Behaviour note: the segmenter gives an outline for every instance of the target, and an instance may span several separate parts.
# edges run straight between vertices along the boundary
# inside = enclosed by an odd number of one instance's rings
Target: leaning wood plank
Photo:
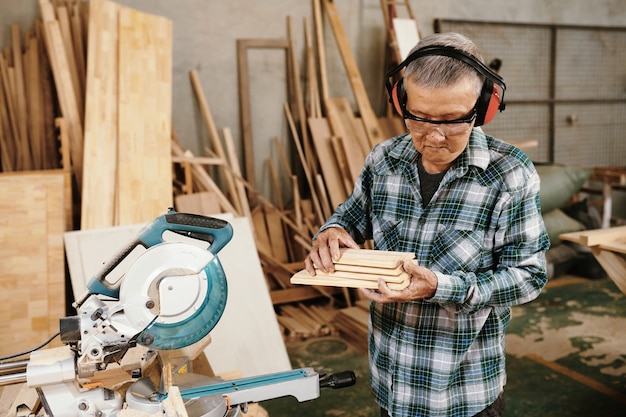
[[[292,115],[287,103],[284,103],[284,108],[292,134],[293,141],[300,159],[307,181],[312,199],[313,200],[314,210],[320,224],[324,223],[324,217],[319,200],[319,198],[316,192],[315,183],[313,179],[313,175],[310,170],[300,142]]]
[[[228,213],[237,214],[236,210],[232,205],[227,197],[223,193],[218,185],[213,180],[202,166],[192,162],[191,167],[195,182],[202,186],[204,190],[209,190],[214,192],[218,199],[222,207],[222,211]],[[188,156],[186,157],[192,156],[191,151],[184,152],[175,141],[171,141],[172,154],[179,157]]]
[[[199,104],[202,115],[209,133],[210,140],[214,151],[217,155],[217,157],[226,162],[227,160],[226,153],[222,144],[215,124],[207,101],[205,96],[197,73],[195,70],[190,70],[190,77],[193,89]],[[222,166],[222,173],[227,185],[228,194],[232,196],[231,200],[238,213],[243,214],[243,209],[239,200],[237,197],[237,190],[231,173]]]
[[[8,111],[9,103],[9,99],[6,95],[4,77],[1,75],[4,74],[5,62],[4,57],[0,56],[0,103],[7,103],[7,105],[0,105],[0,159],[3,172],[9,172],[15,170],[15,153],[16,151],[13,132],[11,127],[12,125]]]
[[[193,213],[203,215],[209,215],[221,212],[221,208],[215,193],[211,191],[204,191],[190,194],[183,194],[175,197],[175,206],[177,211],[180,212]]]
[[[9,77],[8,63],[6,58],[2,55],[0,55],[0,75],[3,86],[4,99],[6,100],[6,106],[1,106],[3,109],[3,129],[5,134],[12,139],[10,143],[10,147],[12,151],[11,165],[13,169],[19,169],[18,160],[18,156],[20,140],[20,134],[18,129],[18,125],[16,113],[17,112],[12,86]]]
[[[626,258],[623,254],[614,252],[610,250],[601,249],[600,247],[592,247],[591,252],[606,272],[607,274],[625,296],[626,294]]]
[[[359,139],[359,128],[355,125],[357,121],[354,117],[348,103],[347,99],[327,99],[326,104],[327,114],[334,136],[341,137],[347,164],[352,179],[356,180],[361,173],[367,152]]]
[[[26,90],[24,76],[24,68],[21,43],[21,37],[19,25],[12,23],[11,29],[13,61],[15,72],[15,83],[14,81],[19,139],[20,144],[21,142],[20,151],[18,157],[19,170],[28,170],[33,169],[32,164],[32,158],[30,150],[28,130],[28,125],[27,121],[29,116],[27,111]]]
[[[86,230],[113,226],[115,222],[116,182],[118,139],[118,102],[117,98],[118,86],[118,15],[119,7],[116,3],[106,0],[92,0],[90,4],[87,59],[87,73],[85,123],[83,184],[81,208],[81,229]]]
[[[326,103],[327,115],[334,135],[343,137],[345,140],[349,140],[349,146],[352,154],[354,154],[359,166],[359,172],[365,158],[371,148],[360,118],[355,117],[351,104],[347,98],[343,97],[341,98],[329,98]]]
[[[349,45],[346,34],[336,8],[333,0],[322,0],[326,14],[328,18],[336,40],[352,90],[354,94],[356,103],[364,123],[370,144],[372,146],[383,141],[384,139],[378,120],[373,110],[362,79],[357,65]]]
[[[119,8],[119,31],[118,150],[116,225],[124,225],[150,221],[162,214],[173,205],[172,182],[171,139],[172,55],[172,21],[163,17],[144,13],[128,8]]]
[[[56,10],[65,50],[68,58],[68,67],[74,90],[76,97],[76,101],[81,121],[84,125],[84,82],[80,80],[79,71],[77,68],[77,59],[75,55],[75,48],[72,37],[69,12],[66,6],[59,6]]]
[[[322,12],[322,8],[320,2],[323,0],[313,0],[314,33],[316,42],[315,42],[320,80],[319,82],[320,86],[321,99],[320,101],[323,106],[326,100],[329,97],[326,64],[326,59],[324,45],[324,38],[323,27],[324,25]]]
[[[83,126],[81,122],[79,109],[68,65],[68,58],[64,46],[60,28],[54,14],[54,7],[49,0],[39,0],[44,24],[44,37],[52,69],[59,102],[63,116],[66,121],[71,145],[71,152],[73,174],[76,180],[78,190],[82,193],[83,171]]]
[[[250,204],[246,192],[245,187],[240,179],[242,174],[236,152],[232,135],[230,128],[222,128],[224,142],[228,159],[232,172],[229,172],[229,176],[232,177],[235,182],[236,194],[232,196],[232,200],[238,200],[243,215],[251,219],[251,213]]]
[[[49,169],[55,169],[60,168],[60,163],[58,155],[58,144],[56,138],[56,132],[54,126],[54,121],[57,115],[56,110],[56,98],[53,86],[53,77],[50,60],[46,53],[44,29],[44,22],[39,18],[35,23],[35,34],[37,39],[39,62],[39,75],[42,100],[41,105],[42,107],[43,145],[42,149],[44,157],[44,168]],[[70,152],[69,147],[66,151]]]

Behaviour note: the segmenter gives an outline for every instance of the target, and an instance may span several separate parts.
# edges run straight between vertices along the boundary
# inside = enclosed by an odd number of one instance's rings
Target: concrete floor
[[[512,321],[507,336],[508,383],[506,387],[507,417],[596,417],[612,417],[623,416],[626,405],[626,305],[626,299],[613,283],[607,279],[593,280],[571,277],[560,277],[549,283],[539,299],[527,305],[514,308]],[[378,417],[379,411],[370,394],[366,356],[344,342],[340,335],[286,343],[293,367],[323,368],[329,372],[351,369],[357,374],[357,385],[339,390],[322,390],[319,399],[300,404],[291,396],[261,403],[271,417],[293,416]]]

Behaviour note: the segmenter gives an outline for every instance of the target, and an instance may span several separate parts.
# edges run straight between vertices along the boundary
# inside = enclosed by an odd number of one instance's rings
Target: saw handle
[[[337,389],[351,386],[356,383],[356,376],[354,372],[350,370],[345,370],[347,371],[343,371],[328,375],[320,376],[319,384],[321,388],[328,388]]]
[[[188,213],[178,213],[171,210],[167,214],[158,218],[152,223],[152,227],[161,228],[159,235],[161,235],[166,229],[198,240],[202,240],[211,244],[208,250],[215,255],[230,241],[233,235],[233,231],[232,227],[227,221],[211,217]],[[146,240],[150,238],[146,235]],[[153,233],[147,231],[145,233]]]
[[[87,284],[88,293],[78,305],[82,304],[89,294],[100,294],[119,299],[119,290],[121,283],[121,279],[115,282],[109,282],[106,278],[121,262],[139,246],[148,248],[164,242],[163,236],[164,232],[169,231],[198,240],[204,241],[210,244],[207,250],[215,255],[230,241],[233,235],[233,228],[227,221],[211,217],[188,213],[179,213],[170,208],[167,214],[158,217],[140,231],[138,237],[117,253]]]

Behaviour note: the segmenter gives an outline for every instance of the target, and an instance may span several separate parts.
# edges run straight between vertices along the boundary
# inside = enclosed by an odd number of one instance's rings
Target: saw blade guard
[[[118,252],[96,275],[92,277],[87,285],[88,293],[83,300],[79,301],[78,306],[86,299],[89,294],[99,294],[118,299],[122,279],[109,279],[113,271],[128,257],[134,252],[137,247],[149,248],[164,242],[164,236],[166,232],[171,232],[197,241],[206,242],[210,253],[216,254],[230,241],[233,235],[232,226],[225,220],[189,213],[179,213],[170,208],[167,214],[160,216],[141,230],[136,238]]]
[[[179,322],[174,323],[160,322],[158,318],[154,321],[139,335],[138,343],[152,349],[163,350],[171,350],[189,346],[205,337],[215,326],[222,316],[226,306],[228,291],[225,274],[218,258],[214,257],[204,269],[201,275],[206,275],[207,285],[205,296],[199,309],[192,315]]]
[[[165,242],[150,248],[137,259],[129,269],[121,285],[120,292],[120,307],[131,326],[141,331],[136,340],[140,344],[152,349],[167,350],[182,348],[197,342],[209,333],[220,319],[225,309],[227,297],[227,282],[223,268],[218,258],[206,249],[188,243],[178,242]]]

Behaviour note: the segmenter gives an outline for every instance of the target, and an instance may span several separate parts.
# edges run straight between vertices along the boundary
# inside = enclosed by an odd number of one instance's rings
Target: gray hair
[[[416,84],[430,88],[436,88],[446,86],[455,83],[461,79],[468,78],[476,80],[477,97],[479,95],[484,81],[484,77],[468,64],[452,57],[436,55],[427,55],[412,61],[406,66],[404,78],[409,79]],[[422,48],[430,46],[443,46],[452,47],[472,55],[481,62],[485,61],[480,51],[474,42],[465,36],[458,33],[449,32],[447,33],[436,33],[423,37],[411,51],[412,53]]]

